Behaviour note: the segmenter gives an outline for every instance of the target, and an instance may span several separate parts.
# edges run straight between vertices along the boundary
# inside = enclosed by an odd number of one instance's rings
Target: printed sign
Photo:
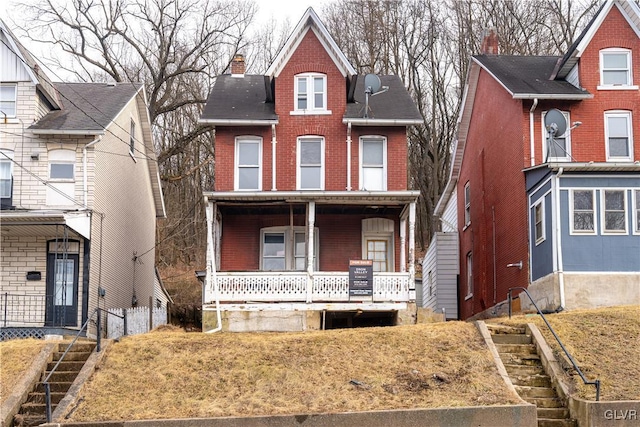
[[[350,260],[349,265],[349,294],[350,298],[371,297],[373,296],[373,260]]]

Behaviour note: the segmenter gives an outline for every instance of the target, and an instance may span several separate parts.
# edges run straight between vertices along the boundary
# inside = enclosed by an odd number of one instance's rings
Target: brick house
[[[640,134],[640,90],[640,10],[635,2],[607,0],[564,56],[497,56],[497,38],[486,38],[489,53],[473,56],[462,106],[451,178],[435,213],[441,215],[452,210],[457,211],[457,232],[459,236],[459,318],[499,313],[511,287],[527,287],[540,309],[550,311],[611,305],[640,303],[640,146],[633,137]],[[531,307],[527,298],[521,294],[522,307]]]
[[[147,305],[150,300],[164,302],[168,297],[156,276],[154,251],[156,218],[163,218],[165,213],[144,90],[142,84],[70,83],[52,83],[4,23],[0,20],[0,97],[0,192],[2,207],[0,214],[0,245],[1,265],[0,288],[0,324],[3,338],[63,332],[80,328],[96,308],[126,308],[136,304]]]
[[[407,189],[407,126],[423,123],[421,116],[398,76],[367,76],[372,95],[365,94],[365,76],[358,76],[313,10],[309,7],[265,75],[245,75],[244,58],[237,54],[229,74],[218,76],[199,122],[215,127],[216,173],[215,190],[205,194],[209,227],[206,272],[204,276],[204,330],[250,330],[303,330],[367,324],[392,324],[410,321],[414,308],[414,249],[415,205],[419,192]],[[349,278],[350,261],[371,260],[372,277],[365,284],[370,287],[357,297]]]

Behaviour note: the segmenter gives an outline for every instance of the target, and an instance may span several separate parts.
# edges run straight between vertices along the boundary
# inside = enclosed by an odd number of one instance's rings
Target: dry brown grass
[[[461,322],[450,322],[439,324],[294,333],[190,334],[173,330],[163,331],[126,338],[110,347],[105,362],[82,391],[82,401],[72,415],[71,421],[128,420],[158,418],[314,413],[453,406],[508,404],[519,402],[517,396],[511,394],[498,374],[490,354],[473,324]]]
[[[556,314],[545,315],[549,322],[588,380],[601,379],[601,400],[640,400],[640,306],[623,306],[598,309],[568,311]],[[511,320],[501,319],[501,323],[533,323],[537,325],[559,360],[564,359],[564,354],[540,317],[536,315],[514,316]],[[585,386],[573,368],[566,367],[571,386],[577,396],[591,400],[595,398],[595,390],[593,386]]]
[[[0,342],[0,404],[7,398],[18,382],[27,371],[33,360],[39,353],[46,344],[44,340],[28,339],[18,339]]]

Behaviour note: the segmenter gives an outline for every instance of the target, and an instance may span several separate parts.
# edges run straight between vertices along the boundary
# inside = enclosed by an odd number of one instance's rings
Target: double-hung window
[[[3,207],[9,207],[12,203],[12,188],[13,180],[12,176],[13,168],[13,151],[7,150],[0,150],[0,200]]]
[[[306,245],[305,228],[297,226],[295,227],[269,227],[261,230],[261,263],[260,268],[264,271],[302,271],[306,270],[307,262],[307,254]],[[314,240],[314,269],[318,270],[318,229],[315,229]]]
[[[464,190],[464,214],[465,226],[469,225],[471,223],[470,210],[470,203],[471,205],[470,196],[470,184],[468,181],[465,185]]]
[[[135,158],[135,129],[136,131],[135,121],[131,118],[130,125],[129,146],[129,154]]]
[[[633,191],[634,195],[634,233],[636,234],[640,234],[640,189],[637,189]]]
[[[626,190],[612,190],[606,189],[601,191],[601,196],[602,198],[601,205],[604,211],[601,217],[602,219],[602,233],[626,233],[627,229],[626,196]]]
[[[377,136],[368,136],[360,138],[360,184],[361,190],[372,191],[386,191],[387,187],[387,171],[386,138]]]
[[[564,134],[553,137],[549,134],[549,132],[543,124],[543,134],[545,138],[543,142],[543,154],[545,162],[569,161],[571,158],[571,148],[570,131],[568,126]],[[563,112],[562,113],[568,125],[570,123],[570,119],[569,112]],[[545,112],[542,116],[542,123],[544,124]]]
[[[571,223],[572,223],[571,227],[572,233],[589,234],[593,234],[596,232],[595,227],[595,213],[594,190],[573,190],[571,193],[571,204],[572,208]]]
[[[235,190],[248,191],[261,191],[262,187],[262,161],[262,140],[257,137],[240,137],[236,139],[235,156],[236,165],[235,166],[235,180],[234,184]]]
[[[17,103],[17,84],[0,84],[0,118],[15,118],[17,109],[16,107]]]
[[[295,76],[294,113],[303,114],[308,113],[317,114],[330,113],[327,109],[327,78],[325,74],[311,73],[304,73]]]
[[[324,138],[317,136],[306,136],[298,138],[297,161],[297,190],[324,190]]]
[[[49,179],[47,187],[47,205],[54,206],[68,206],[74,204],[75,186],[75,170],[76,152],[72,150],[62,149],[50,150],[48,154],[49,160]]]
[[[620,48],[608,48],[600,51],[600,84],[597,89],[627,89],[638,88],[633,86],[632,59],[631,50]]]
[[[633,160],[633,141],[631,115],[631,111],[607,111],[605,114],[605,132],[607,161],[629,161]]]
[[[534,207],[534,230],[535,244],[537,245],[543,242],[546,238],[545,233],[544,199],[537,203]]]
[[[470,299],[473,295],[474,288],[473,279],[473,257],[472,252],[468,252],[466,256],[466,266],[467,272],[466,270],[467,282],[467,294],[464,299]]]

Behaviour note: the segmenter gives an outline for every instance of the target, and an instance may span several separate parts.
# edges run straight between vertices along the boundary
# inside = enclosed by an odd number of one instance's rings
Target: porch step
[[[576,420],[571,419],[569,411],[552,386],[551,377],[546,373],[531,336],[526,334],[526,328],[500,325],[487,325],[492,334],[492,338],[509,376],[518,394],[526,401],[535,405],[537,409],[538,427],[578,427]]]
[[[58,363],[57,369],[51,374],[49,381],[52,413],[58,404],[65,396],[95,347],[94,343],[83,342],[74,344],[65,355],[69,343],[59,343],[57,350],[52,355],[52,361],[47,364],[46,369],[42,374],[42,381],[49,375]],[[36,426],[46,422],[46,398],[44,384],[39,381],[29,394],[26,402],[22,404],[18,414],[14,417],[13,425],[23,427]],[[65,359],[60,360],[63,355]]]

